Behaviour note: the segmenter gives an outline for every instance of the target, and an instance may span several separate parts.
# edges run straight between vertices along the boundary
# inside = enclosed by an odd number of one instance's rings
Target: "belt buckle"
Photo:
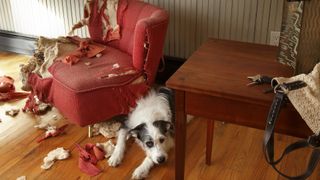
[[[278,84],[274,87],[274,91],[275,95],[277,93],[285,94],[288,94],[289,90],[285,84]]]

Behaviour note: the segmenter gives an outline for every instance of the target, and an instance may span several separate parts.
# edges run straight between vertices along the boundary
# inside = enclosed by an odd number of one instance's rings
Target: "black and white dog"
[[[136,141],[146,153],[146,156],[142,163],[134,170],[132,177],[134,179],[141,179],[147,177],[151,168],[156,164],[162,164],[168,159],[168,151],[174,146],[173,133],[173,95],[170,89],[162,87],[157,91],[151,90],[147,96],[137,101],[137,106],[128,117],[123,126],[119,131],[117,142],[113,153],[108,161],[109,165],[114,167],[120,164],[124,156],[126,139],[128,135],[135,137]]]

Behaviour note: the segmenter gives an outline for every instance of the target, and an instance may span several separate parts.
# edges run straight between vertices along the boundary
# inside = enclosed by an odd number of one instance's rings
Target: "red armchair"
[[[163,51],[163,47],[168,24],[168,15],[166,11],[146,3],[135,0],[128,0],[127,9],[124,11],[123,18],[120,23],[121,33],[121,39],[108,43],[102,57],[90,59],[85,57],[77,64],[70,66],[61,62],[57,62],[51,66],[49,70],[53,76],[52,78],[41,79],[40,77],[34,74],[30,75],[28,81],[32,87],[33,93],[37,94],[39,98],[45,102],[50,102],[61,111],[61,113],[71,121],[82,126],[88,125],[106,120],[116,115],[125,114],[129,113],[131,107],[135,106],[135,100],[147,92],[148,89],[154,82],[157,70]],[[115,71],[114,64],[118,64],[119,68]],[[86,62],[91,62],[90,66],[86,65]]]

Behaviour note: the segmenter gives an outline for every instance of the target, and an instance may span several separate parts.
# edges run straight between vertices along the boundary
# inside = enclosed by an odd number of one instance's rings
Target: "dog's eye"
[[[149,142],[146,142],[147,147],[149,147],[150,148],[154,146],[152,145],[154,145],[152,141],[147,141]]]
[[[164,138],[160,138],[159,141],[161,143],[163,143],[165,139]]]

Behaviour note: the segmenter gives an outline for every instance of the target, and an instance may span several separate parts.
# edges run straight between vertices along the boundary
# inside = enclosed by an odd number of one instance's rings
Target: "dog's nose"
[[[163,156],[161,156],[157,158],[158,163],[160,164],[165,162],[165,157]]]

